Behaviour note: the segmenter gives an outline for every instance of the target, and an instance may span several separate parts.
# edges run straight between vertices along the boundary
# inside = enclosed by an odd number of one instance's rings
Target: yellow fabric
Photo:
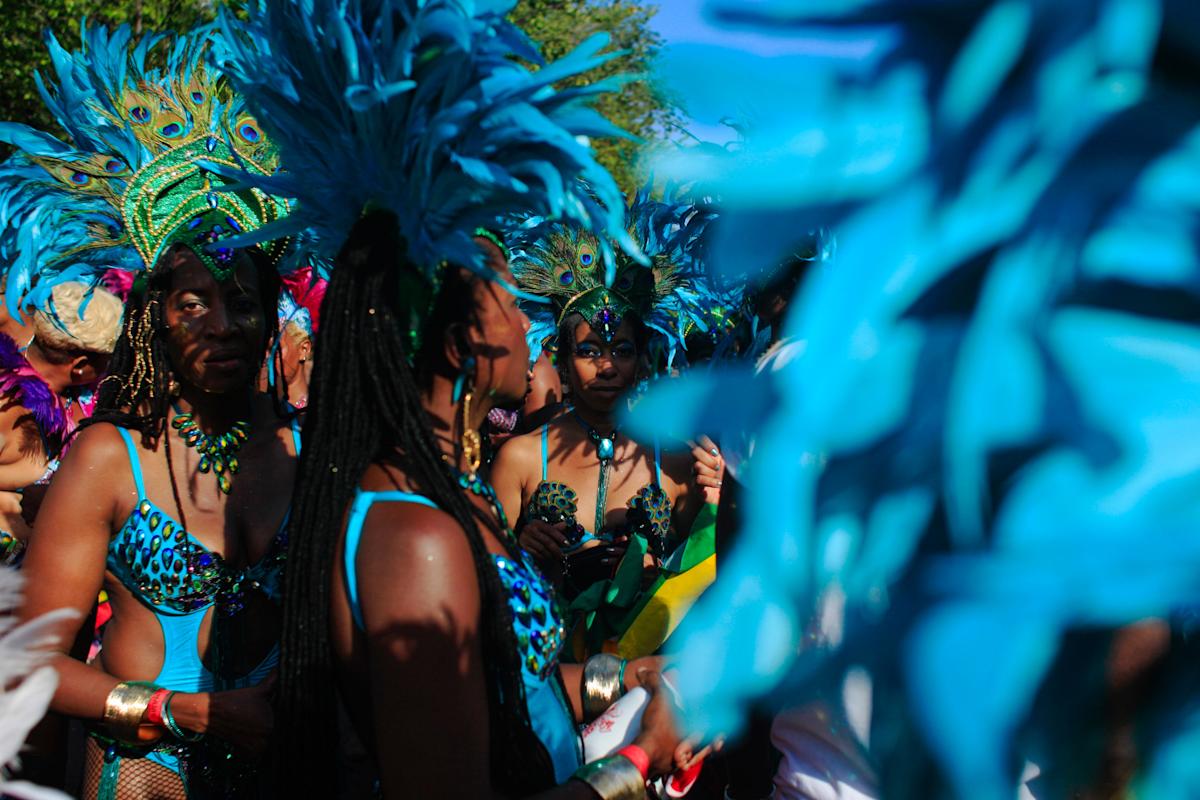
[[[623,658],[634,659],[655,653],[671,634],[699,596],[716,578],[716,556],[712,555],[687,571],[666,579],[645,606],[617,643],[617,653]]]

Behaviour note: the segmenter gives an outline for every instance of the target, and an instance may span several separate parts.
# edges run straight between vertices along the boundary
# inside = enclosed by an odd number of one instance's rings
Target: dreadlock
[[[387,211],[371,211],[358,221],[338,256],[323,304],[316,350],[336,356],[316,360],[297,482],[295,515],[285,582],[278,713],[284,795],[321,795],[335,791],[336,774],[330,761],[336,727],[335,675],[329,631],[331,576],[345,511],[367,466],[379,460],[398,461],[417,490],[454,518],[470,544],[481,591],[481,649],[486,666],[492,778],[497,788],[515,797],[535,793],[555,785],[552,760],[532,729],[526,706],[517,645],[505,592],[479,529],[479,522],[494,524],[468,501],[435,441],[420,400],[420,389],[442,368],[442,335],[452,325],[473,319],[472,279],[455,269],[443,270],[446,274],[423,330],[414,368],[409,366],[407,316],[397,307],[402,300],[397,255],[404,252],[395,217]]]
[[[164,300],[170,290],[173,270],[178,262],[175,256],[187,245],[177,244],[165,251],[147,280],[145,290],[132,292],[127,303],[123,325],[108,366],[108,374],[99,385],[96,408],[92,416],[81,423],[80,428],[100,421],[139,431],[146,446],[153,447],[163,431],[171,409],[171,391],[172,369],[167,350]],[[260,250],[252,248],[245,251],[257,269],[259,300],[268,319],[272,319],[278,300],[280,281],[277,272]],[[262,357],[265,357],[271,339],[269,335],[263,343]]]

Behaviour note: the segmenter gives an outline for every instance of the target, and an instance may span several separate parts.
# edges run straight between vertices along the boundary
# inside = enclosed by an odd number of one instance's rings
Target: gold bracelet
[[[121,739],[136,743],[138,730],[150,700],[160,687],[145,681],[120,682],[106,697],[103,721]]]
[[[645,781],[638,769],[630,760],[622,756],[610,756],[585,765],[574,773],[573,778],[585,783],[603,800],[645,800],[646,794]]]
[[[585,663],[583,673],[582,702],[585,721],[595,719],[624,694],[624,687],[622,682],[624,661],[614,655],[603,653],[591,657]]]

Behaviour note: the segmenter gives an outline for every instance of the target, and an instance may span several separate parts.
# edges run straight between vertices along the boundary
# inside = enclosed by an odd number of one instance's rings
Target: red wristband
[[[166,702],[172,693],[171,691],[164,689],[159,689],[152,696],[148,703],[145,714],[147,721],[153,724],[161,727],[165,727],[165,723],[163,715],[163,710]]]
[[[617,755],[623,756],[632,762],[639,772],[644,780],[649,778],[650,760],[648,755],[642,747],[634,744],[630,744],[617,751]]]

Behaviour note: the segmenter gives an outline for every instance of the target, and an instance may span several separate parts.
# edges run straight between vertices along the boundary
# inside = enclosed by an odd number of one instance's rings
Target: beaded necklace
[[[176,407],[176,415],[170,423],[188,447],[197,450],[201,455],[198,467],[200,472],[205,473],[212,471],[216,476],[219,489],[227,495],[231,492],[232,475],[238,473],[240,466],[237,453],[248,438],[250,422],[244,421],[236,421],[227,432],[217,435],[206,434],[200,429],[191,412],[183,413]]]
[[[573,407],[570,413],[584,429],[593,443],[596,445],[600,468],[598,484],[595,521],[593,531],[597,536],[603,527],[607,499],[607,493],[609,481],[610,469],[615,456],[615,444],[618,434],[618,430],[615,426],[613,431],[607,436],[601,434],[581,417]]]

